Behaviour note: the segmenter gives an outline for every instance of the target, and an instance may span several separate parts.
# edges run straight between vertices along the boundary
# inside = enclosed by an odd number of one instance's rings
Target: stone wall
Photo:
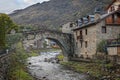
[[[119,34],[120,34],[120,26],[115,25],[117,26],[114,25],[105,25],[105,21],[102,21],[96,25],[97,29],[96,30],[96,35],[97,33],[96,38],[97,44],[103,40],[112,39],[117,39]],[[106,33],[102,33],[101,29],[102,31],[102,26],[106,26]]]
[[[3,54],[5,55],[0,55],[0,80],[9,80],[7,79],[8,75],[7,77],[8,74],[10,62],[9,64],[9,54]]]
[[[67,23],[63,25],[62,26],[62,32],[65,33],[73,34],[73,33],[72,29],[76,27],[74,23],[70,22]]]
[[[89,27],[81,29],[82,31],[83,40],[81,43],[80,39],[77,39],[77,36],[81,35],[79,34],[80,32],[80,30],[77,31],[77,35],[76,37],[76,32],[74,33],[75,37],[76,47],[77,52],[76,50],[76,54],[78,54],[79,58],[82,54],[84,58],[85,57],[86,59],[86,57],[90,57],[91,58],[94,53],[95,55],[96,51],[96,27],[94,26],[90,27]],[[86,44],[87,41],[87,47],[85,46]],[[86,28],[87,30],[87,35],[86,32]]]
[[[111,25],[106,25],[104,20],[102,20],[102,21],[98,23],[95,25],[94,25],[84,28],[74,31],[75,46],[75,51],[77,52],[75,52],[78,56],[79,58],[82,54],[85,58],[87,57],[92,58],[94,54],[95,56],[96,52],[97,46],[102,40],[112,39],[116,39],[120,33],[120,26],[113,25],[115,26]],[[80,35],[80,30],[82,30],[83,41],[82,42],[82,47],[81,44],[80,39],[76,39],[78,38],[76,37]],[[106,26],[106,33],[102,33],[102,26]],[[87,47],[85,47],[86,41],[87,43]],[[86,28],[87,30],[87,36],[86,33]]]

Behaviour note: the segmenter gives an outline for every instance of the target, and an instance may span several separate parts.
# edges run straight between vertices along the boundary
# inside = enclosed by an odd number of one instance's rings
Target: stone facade
[[[100,41],[110,39],[117,39],[120,33],[120,25],[106,25],[104,20],[97,24],[98,26],[95,27],[97,28],[96,30],[97,34],[96,32],[96,43],[98,44]],[[102,33],[101,29],[102,31],[102,26],[106,26],[106,33]]]
[[[94,54],[95,56],[96,52],[97,46],[102,40],[112,39],[114,39],[118,38],[118,36],[120,33],[120,25],[113,25],[115,24],[111,25],[106,25],[106,21],[104,20],[107,18],[104,18],[97,22],[97,19],[95,23],[88,24],[90,23],[87,24],[89,25],[84,25],[73,30],[74,32],[74,36],[75,42],[76,48],[75,46],[76,52],[75,52],[79,57],[83,56],[81,57],[88,58],[92,58]]]
[[[118,9],[119,7],[120,9],[120,0],[113,0],[113,3],[112,4],[108,6],[107,12],[110,13],[110,12]]]
[[[72,29],[76,27],[74,23],[73,22],[69,22],[63,25],[62,26],[62,31],[63,33],[67,33],[72,34],[73,33]]]
[[[96,27],[94,26],[86,28],[85,28],[75,31],[74,30],[74,34],[76,45],[76,53],[80,58],[80,56],[84,56],[85,58],[89,56],[89,57],[93,57],[91,56],[96,53]],[[82,31],[82,35],[83,36],[82,39],[83,40],[77,39],[78,36],[82,36],[79,34],[80,32],[81,31]],[[87,35],[86,33],[87,30]]]

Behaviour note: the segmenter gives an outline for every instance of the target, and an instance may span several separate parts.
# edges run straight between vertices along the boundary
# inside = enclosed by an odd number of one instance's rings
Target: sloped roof
[[[81,26],[74,29],[73,30],[73,31],[78,30],[83,28],[90,27],[92,25],[94,25],[98,23],[106,18],[111,15],[119,12],[120,14],[120,10],[116,10],[118,11],[114,11],[108,14],[108,13],[103,15],[97,20],[93,21],[95,22],[90,22],[86,24],[84,24]]]

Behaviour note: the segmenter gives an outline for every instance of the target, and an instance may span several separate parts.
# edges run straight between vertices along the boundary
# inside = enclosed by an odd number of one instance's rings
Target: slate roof
[[[91,21],[85,24],[82,24],[82,25],[78,27],[73,29],[73,31],[78,30],[83,28],[90,27],[92,25],[94,25],[98,23],[106,18],[111,15],[115,13],[120,13],[120,10],[116,10],[118,11],[114,11],[108,14],[109,13],[102,15],[99,19],[92,21]]]

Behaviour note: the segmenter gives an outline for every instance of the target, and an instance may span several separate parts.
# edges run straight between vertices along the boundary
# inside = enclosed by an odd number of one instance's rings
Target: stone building
[[[65,33],[72,34],[73,33],[72,29],[76,27],[74,23],[73,22],[69,22],[63,25],[62,26],[62,32]]]
[[[119,9],[120,0],[113,0],[113,1],[109,6],[106,11],[107,11],[107,13],[100,15],[102,14],[96,13],[94,14],[96,15],[90,15],[86,17],[82,18],[79,21],[78,19],[78,23],[77,28],[75,28],[73,29],[74,35],[76,48],[75,46],[76,51],[75,49],[76,52],[75,52],[78,57],[91,58],[96,54],[97,50],[97,45],[103,40],[114,39],[118,38],[118,37],[120,34],[120,7]],[[114,7],[115,9],[111,11],[111,6],[112,8]]]
[[[120,9],[120,0],[113,0],[109,6],[106,8],[108,9],[106,9],[109,14],[110,12],[118,10],[119,7]]]

